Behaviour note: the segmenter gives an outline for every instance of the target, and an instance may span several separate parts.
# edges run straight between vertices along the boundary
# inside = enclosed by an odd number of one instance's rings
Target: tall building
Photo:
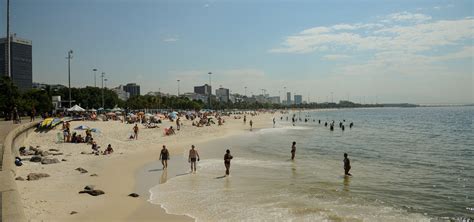
[[[28,40],[18,38],[14,35],[10,37],[11,73],[11,78],[13,82],[21,91],[25,91],[32,88],[32,42]],[[8,60],[7,56],[7,38],[2,38],[0,41],[0,52],[2,52],[0,56],[0,73],[3,75],[8,75],[7,64]]]
[[[272,97],[268,97],[268,100],[271,102],[269,103],[276,104],[280,104],[280,97],[278,96],[274,96]]]
[[[294,103],[297,105],[302,104],[302,95],[294,95]]]
[[[204,86],[195,86],[194,89],[194,93],[200,94],[203,95],[207,95],[212,94],[212,87],[210,85],[206,84],[202,85]]]
[[[216,89],[216,96],[220,102],[228,102],[229,100],[230,93],[229,89],[224,88],[220,87],[222,88]]]
[[[291,92],[287,92],[287,100],[286,98],[287,105],[291,105]]]
[[[118,87],[110,89],[118,95],[118,98],[124,101],[128,100],[130,96],[130,93],[126,91],[125,90],[125,86],[121,85],[118,86]]]
[[[135,83],[130,83],[126,84],[123,88],[124,91],[129,93],[130,98],[131,97],[139,95],[141,95],[140,92],[140,86]]]

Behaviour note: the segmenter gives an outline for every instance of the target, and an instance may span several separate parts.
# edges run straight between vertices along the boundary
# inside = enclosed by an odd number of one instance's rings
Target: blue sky
[[[142,86],[142,93],[159,90],[177,94],[177,79],[181,80],[181,92],[191,92],[193,86],[209,82],[207,72],[213,72],[212,85],[230,88],[232,92],[244,93],[244,86],[248,87],[247,93],[261,93],[261,88],[273,95],[283,94],[284,86],[289,91],[303,95],[303,100],[325,102],[333,91],[335,100],[348,98],[355,101],[378,102],[449,103],[462,103],[473,102],[473,56],[474,22],[472,1],[281,1],[259,0],[254,1],[180,0],[174,1],[127,0],[11,0],[12,30],[19,36],[33,41],[33,65],[34,81],[49,83],[67,83],[67,62],[65,58],[68,49],[75,50],[72,65],[72,86],[94,85],[93,67],[106,73],[109,87],[134,81]],[[1,30],[5,30],[5,9],[1,10]]]

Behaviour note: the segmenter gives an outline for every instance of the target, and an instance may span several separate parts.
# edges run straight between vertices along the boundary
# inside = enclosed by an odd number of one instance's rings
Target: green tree
[[[6,120],[10,120],[11,118],[11,114],[13,110],[14,107],[18,105],[20,94],[17,87],[9,77],[5,76],[3,76],[0,80],[0,113],[1,111]]]

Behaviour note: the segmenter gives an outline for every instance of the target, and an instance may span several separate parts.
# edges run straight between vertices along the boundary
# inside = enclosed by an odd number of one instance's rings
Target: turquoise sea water
[[[275,128],[255,130],[244,135],[218,140],[199,148],[202,158],[198,166],[198,173],[180,175],[150,189],[150,202],[163,205],[169,213],[187,214],[201,221],[352,221],[415,221],[460,220],[474,218],[474,139],[472,119],[474,115],[474,107],[447,107],[443,108],[403,108],[347,109],[333,111],[295,112],[296,117],[309,118],[308,122],[297,122],[295,127],[286,121],[286,115],[276,114],[277,124]],[[226,148],[231,148],[234,158],[231,169],[231,176],[224,178],[223,154]],[[353,177],[343,177],[343,152],[348,153],[351,161]],[[292,140],[297,142],[296,161],[290,161],[290,149]],[[333,120],[337,123],[333,132],[324,126],[324,122]],[[344,120],[346,128],[343,132],[337,125]],[[349,122],[354,122],[354,127],[349,129]],[[278,120],[280,116],[284,116],[283,121]]]

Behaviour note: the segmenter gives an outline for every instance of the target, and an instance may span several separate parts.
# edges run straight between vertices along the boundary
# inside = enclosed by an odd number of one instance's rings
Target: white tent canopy
[[[77,105],[74,105],[74,106],[68,109],[67,110],[67,111],[72,112],[83,112],[86,110]]]

